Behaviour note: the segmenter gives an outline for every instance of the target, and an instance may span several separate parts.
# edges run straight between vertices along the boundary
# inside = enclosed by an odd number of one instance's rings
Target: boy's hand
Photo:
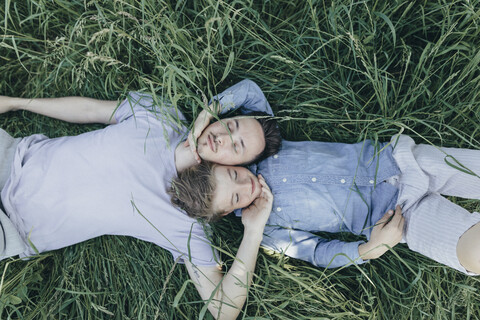
[[[262,191],[259,197],[248,207],[242,210],[242,222],[246,230],[247,229],[253,229],[258,228],[263,234],[263,230],[272,210],[273,199],[273,195],[270,189],[261,175],[257,176],[262,187]]]
[[[403,233],[403,229],[405,220],[402,214],[401,207],[397,205],[395,213],[390,209],[376,224],[372,231],[370,239],[367,243],[360,245],[358,249],[361,257],[365,260],[378,258],[391,248],[393,247],[401,241]]]
[[[201,159],[198,154],[197,149],[197,140],[201,135],[205,128],[209,125],[211,120],[213,119],[213,115],[205,109],[200,112],[195,121],[192,130],[189,132],[188,137],[184,144],[185,148],[189,146],[197,162],[200,163]],[[210,109],[210,106],[207,108]]]

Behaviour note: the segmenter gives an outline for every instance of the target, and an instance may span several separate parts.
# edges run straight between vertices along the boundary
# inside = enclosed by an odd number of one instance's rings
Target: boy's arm
[[[252,205],[243,211],[242,220],[244,227],[244,234],[234,262],[226,275],[218,268],[214,266],[207,267],[195,266],[187,261],[186,265],[188,272],[201,296],[203,300],[207,301],[209,310],[216,319],[236,319],[242,308],[245,302],[252,279],[255,266],[260,243],[262,239],[264,227],[271,211],[273,197],[264,180],[261,177],[259,180],[262,185],[262,193],[261,197],[257,198]]]
[[[0,96],[0,113],[4,113],[10,111],[25,110],[40,114],[64,121],[76,123],[99,123],[112,124],[116,122],[113,114],[118,104],[118,101],[100,100],[83,97],[42,98],[31,99]]]

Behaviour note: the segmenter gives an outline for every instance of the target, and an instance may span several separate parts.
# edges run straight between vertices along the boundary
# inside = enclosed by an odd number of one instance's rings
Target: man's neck
[[[190,149],[190,147],[186,147],[184,146],[184,142],[182,142],[176,147],[175,152],[175,164],[177,172],[178,173],[179,173],[186,169],[198,164],[193,155]]]

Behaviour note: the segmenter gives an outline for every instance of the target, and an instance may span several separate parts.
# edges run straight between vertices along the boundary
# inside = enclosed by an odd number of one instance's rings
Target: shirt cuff
[[[364,260],[360,257],[358,249],[359,245],[360,245],[366,242],[364,241],[358,241],[354,242],[349,242],[344,245],[344,252],[351,260],[352,258],[353,263],[358,265],[361,264],[368,262],[368,260]]]

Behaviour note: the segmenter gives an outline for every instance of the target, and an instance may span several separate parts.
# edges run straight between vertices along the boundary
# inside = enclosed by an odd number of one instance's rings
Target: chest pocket
[[[312,188],[307,185],[298,185],[294,187],[286,188],[283,190],[274,190],[274,198],[272,212],[267,223],[270,225],[315,232],[316,231],[332,231],[337,230],[341,224],[341,220],[337,214],[335,214],[335,209],[329,199],[329,194],[321,192],[318,188]]]

